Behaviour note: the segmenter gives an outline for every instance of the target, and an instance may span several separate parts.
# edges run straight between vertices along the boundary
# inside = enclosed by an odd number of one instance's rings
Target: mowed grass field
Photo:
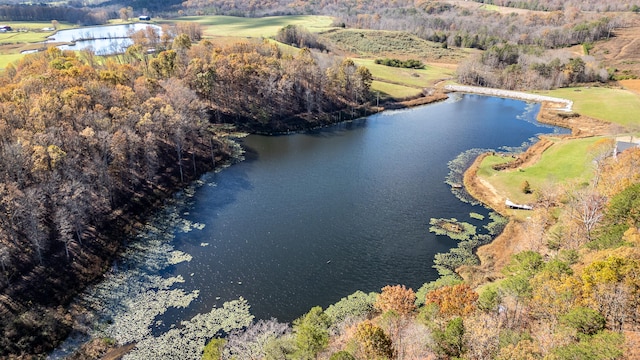
[[[484,159],[478,172],[478,176],[490,183],[499,193],[518,203],[531,203],[535,201],[535,191],[551,185],[560,183],[580,185],[589,182],[593,176],[592,156],[590,154],[590,147],[603,137],[592,137],[580,139],[559,139],[548,149],[544,152],[537,163],[529,167],[518,170],[496,171],[491,166],[510,160],[499,156],[490,156]],[[535,93],[572,100],[574,104],[573,108],[576,113],[621,125],[628,131],[637,134],[640,129],[640,95],[637,91],[616,88],[594,87],[580,87],[578,88],[567,88]],[[529,182],[534,194],[525,194],[521,191],[524,180]]]
[[[295,16],[279,16],[259,18],[253,18],[226,16],[191,16],[172,19],[170,23],[181,22],[195,22],[200,24],[203,29],[203,37],[210,37],[227,36],[238,37],[274,37],[280,29],[288,25],[300,25],[305,27],[311,32],[319,32],[328,30],[332,28],[333,18],[326,16],[300,15]]]
[[[53,27],[51,22],[10,22],[3,22],[0,24],[11,26],[13,30],[5,33],[0,33],[0,44],[32,43],[35,42],[44,41],[49,36],[53,35],[54,31],[46,31],[42,29]],[[59,23],[57,28],[60,30],[67,29],[73,27],[71,24]]]
[[[381,92],[388,97],[396,99],[405,99],[417,96],[421,93],[423,88],[431,87],[441,80],[451,78],[455,76],[455,67],[435,64],[426,64],[424,69],[408,69],[385,66],[386,65],[375,64],[375,60],[371,59],[356,59],[353,60],[358,65],[367,67],[374,78],[372,85],[372,90]]]
[[[570,182],[580,184],[590,181],[593,175],[593,169],[589,151],[590,147],[602,137],[591,137],[587,138],[568,140],[560,139],[542,154],[540,160],[532,166],[518,170],[498,171],[491,169],[493,165],[512,160],[508,157],[496,156],[489,156],[484,159],[478,172],[478,176],[488,181],[502,194],[517,203],[532,203],[535,199],[535,194],[524,194],[521,190],[521,186],[524,181],[528,182],[534,191],[544,188],[548,185]]]
[[[372,83],[371,88],[372,91],[380,95],[380,98],[391,98],[399,100],[411,98],[415,97],[421,94],[422,89],[418,88],[395,84],[387,82],[374,80]]]
[[[24,56],[24,54],[18,53],[15,53],[11,54],[0,54],[0,69],[5,69],[9,63],[14,63],[16,62]]]
[[[359,65],[367,67],[375,78],[384,80],[388,82],[418,87],[425,87],[432,86],[438,81],[455,77],[455,68],[450,66],[434,64],[425,64],[425,69],[409,69],[392,67],[379,64],[375,64],[375,60],[371,59],[353,59]]]
[[[598,87],[581,87],[579,88],[565,88],[539,93],[546,95],[568,99],[574,101],[574,111],[580,114],[607,121],[637,130],[640,126],[640,96],[636,93],[625,89]]]

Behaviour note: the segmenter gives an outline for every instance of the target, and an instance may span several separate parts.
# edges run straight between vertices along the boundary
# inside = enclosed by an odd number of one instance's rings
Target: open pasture
[[[540,93],[546,95],[568,99],[574,101],[574,111],[583,115],[607,121],[633,129],[640,127],[640,119],[637,114],[640,114],[640,97],[638,94],[628,90],[618,88],[598,87],[581,87],[579,88],[564,88]]]
[[[172,19],[171,23],[184,21],[198,23],[202,26],[204,37],[232,36],[235,37],[274,37],[280,29],[288,25],[300,25],[305,27],[311,32],[316,32],[325,31],[331,29],[333,18],[326,16],[300,15],[295,16],[279,16],[259,18],[253,18],[226,16],[191,16]]]

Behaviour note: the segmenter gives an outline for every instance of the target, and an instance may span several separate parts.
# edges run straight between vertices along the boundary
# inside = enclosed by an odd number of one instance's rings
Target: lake
[[[246,160],[206,179],[217,187],[202,187],[195,195],[187,219],[206,225],[202,231],[176,235],[175,247],[194,256],[193,260],[171,269],[171,274],[191,275],[185,285],[190,289],[201,289],[200,296],[190,308],[181,311],[178,317],[206,310],[212,304],[243,296],[252,305],[252,312],[259,318],[275,317],[284,321],[291,321],[315,305],[326,306],[357,290],[376,291],[388,284],[404,284],[415,289],[438,277],[431,265],[434,255],[455,246],[457,242],[428,232],[430,218],[452,218],[471,223],[470,212],[488,213],[482,207],[466,204],[457,199],[444,181],[449,171],[447,163],[466,149],[520,146],[535,134],[553,132],[553,128],[542,126],[534,121],[540,106],[512,100],[472,95],[456,95],[452,100],[415,109],[387,112],[367,118],[304,134],[284,136],[250,136],[242,142],[247,151]]]
[[[429,219],[434,218],[454,218],[481,226],[487,222],[471,219],[470,212],[488,214],[488,209],[459,201],[445,182],[449,171],[447,163],[468,149],[518,147],[528,142],[538,133],[568,132],[535,122],[540,105],[514,100],[472,95],[453,94],[446,102],[406,110],[390,111],[323,129],[286,136],[248,136],[242,140],[246,160],[218,172],[205,175],[198,185],[182,193],[148,225],[104,282],[88,292],[83,301],[107,322],[105,333],[121,342],[162,343],[170,340],[152,339],[185,327],[185,322],[240,297],[246,299],[256,319],[274,318],[290,322],[318,304],[324,308],[357,290],[376,291],[389,284],[403,284],[416,290],[424,283],[437,279],[437,274],[432,267],[434,255],[456,246],[456,241],[429,233]],[[190,336],[173,334],[173,338],[186,338]]]

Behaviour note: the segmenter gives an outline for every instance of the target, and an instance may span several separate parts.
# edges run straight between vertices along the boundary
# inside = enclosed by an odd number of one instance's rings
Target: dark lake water
[[[474,148],[493,148],[520,146],[536,134],[555,132],[559,129],[540,125],[535,120],[540,105],[513,100],[471,95],[454,95],[449,101],[408,110],[387,112],[359,120],[303,134],[269,137],[252,135],[242,140],[247,159],[216,174],[208,174],[205,181],[216,185],[198,187],[184,218],[205,225],[202,230],[175,234],[174,247],[193,256],[193,260],[172,266],[165,276],[182,275],[186,281],[180,286],[187,291],[200,289],[199,297],[184,309],[169,309],[162,318],[166,326],[241,296],[249,301],[253,313],[257,319],[275,317],[282,321],[291,321],[317,304],[324,308],[357,290],[378,291],[387,284],[404,284],[417,290],[423,283],[436,279],[437,274],[432,267],[434,255],[457,245],[455,241],[429,232],[429,218],[452,217],[482,226],[482,222],[470,218],[470,212],[489,213],[486,209],[460,202],[444,182],[449,170],[447,163],[466,150]]]

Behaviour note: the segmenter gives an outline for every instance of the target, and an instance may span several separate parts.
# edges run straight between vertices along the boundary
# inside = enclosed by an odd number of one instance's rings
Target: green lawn
[[[391,67],[383,65],[375,64],[373,59],[353,59],[359,65],[367,67],[375,78],[394,83],[417,87],[426,87],[433,86],[435,82],[442,79],[455,77],[455,70],[437,65],[426,65],[425,69],[408,69]]]
[[[574,111],[584,115],[629,127],[640,128],[640,97],[632,92],[626,90],[600,87],[564,88],[540,93],[546,95],[574,100]]]
[[[0,44],[30,43],[44,41],[49,36],[53,35],[55,31],[43,31],[44,28],[52,28],[51,22],[10,22],[2,22],[3,25],[8,25],[12,27],[13,31],[4,33],[0,33]],[[72,25],[63,23],[58,23],[58,30],[67,29],[73,27]]]
[[[422,90],[418,88],[388,83],[374,80],[372,84],[371,88],[373,92],[380,92],[381,98],[390,97],[396,99],[404,99],[416,96],[420,94]]]
[[[16,54],[6,54],[0,55],[0,69],[5,69],[8,64],[11,63],[16,62],[25,55],[18,53]]]
[[[544,152],[540,160],[535,164],[527,168],[519,170],[499,171],[493,170],[491,166],[498,163],[504,162],[509,159],[498,156],[490,156],[484,159],[478,172],[478,176],[487,180],[500,192],[507,195],[512,201],[526,203],[534,201],[534,195],[521,193],[521,185],[524,181],[528,181],[534,191],[545,187],[548,183],[555,184],[569,182],[585,183],[592,178],[592,164],[588,155],[590,146],[601,138],[589,138],[569,140],[559,140]]]
[[[294,16],[281,16],[258,18],[251,18],[227,16],[195,16],[183,17],[166,21],[171,23],[185,21],[195,22],[201,24],[203,28],[203,33],[204,37],[225,36],[258,37],[271,37],[276,35],[279,29],[288,25],[302,25],[311,32],[318,32],[330,29],[333,22],[333,18],[326,16],[300,15]]]
[[[49,32],[41,31],[36,32],[32,31],[27,32],[14,32],[0,33],[0,44],[7,44],[30,43],[41,42],[45,40],[49,36],[53,35],[54,31],[47,31]]]

